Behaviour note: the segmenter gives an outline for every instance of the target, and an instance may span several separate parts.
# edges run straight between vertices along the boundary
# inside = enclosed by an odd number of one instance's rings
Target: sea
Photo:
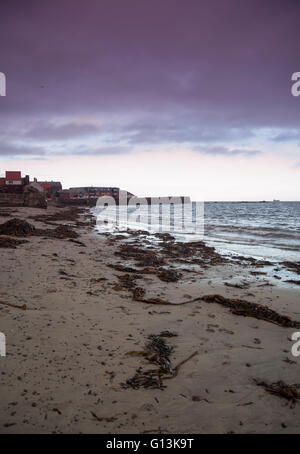
[[[97,218],[97,230],[117,233],[124,232],[128,229],[135,230],[144,230],[154,233],[170,233],[179,241],[194,241],[203,240],[209,245],[214,246],[221,254],[250,256],[256,258],[277,261],[300,261],[300,202],[273,201],[271,202],[193,202],[182,205],[173,205],[165,204],[148,206],[122,207],[93,208],[93,211]]]

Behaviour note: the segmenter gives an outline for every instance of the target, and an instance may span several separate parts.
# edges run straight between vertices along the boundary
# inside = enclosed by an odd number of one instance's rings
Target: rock
[[[24,190],[24,206],[30,207],[41,208],[47,208],[47,202],[43,189],[38,183],[34,182],[26,186]]]

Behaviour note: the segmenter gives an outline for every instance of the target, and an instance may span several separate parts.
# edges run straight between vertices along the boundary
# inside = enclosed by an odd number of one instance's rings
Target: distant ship
[[[274,199],[273,202],[280,202],[280,200],[276,199]]]

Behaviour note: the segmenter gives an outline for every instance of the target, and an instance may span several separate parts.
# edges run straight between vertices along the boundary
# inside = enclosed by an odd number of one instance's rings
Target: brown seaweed
[[[283,327],[287,327],[300,328],[300,322],[292,320],[289,316],[287,316],[280,314],[266,306],[238,299],[229,299],[224,297],[220,295],[209,295],[198,298],[209,303],[217,303],[225,306],[230,308],[231,312],[236,315],[240,315],[252,317],[272,323],[276,324]]]
[[[26,240],[18,240],[8,237],[0,237],[0,248],[7,248],[14,249],[18,246],[20,245],[29,242]]]
[[[145,344],[145,348],[143,351],[133,352],[127,352],[131,355],[135,353],[140,356],[142,356],[151,363],[160,366],[155,369],[150,369],[145,371],[141,368],[139,368],[134,376],[126,381],[126,383],[121,383],[122,388],[127,388],[132,387],[133,389],[137,389],[141,387],[155,389],[163,389],[166,387],[163,382],[164,380],[176,377],[178,374],[180,367],[192,358],[198,353],[197,351],[190,355],[190,356],[179,363],[173,368],[170,360],[170,356],[174,349],[174,347],[167,344],[163,338],[164,337],[171,337],[177,335],[166,330],[159,335],[154,335],[152,334],[148,336],[149,341]]]
[[[281,381],[270,383],[265,382],[254,379],[254,383],[255,382],[257,386],[262,386],[265,390],[271,394],[284,398],[295,403],[299,400],[300,400],[300,394],[298,390],[300,388],[300,384],[293,384],[291,385],[287,384],[283,381]]]

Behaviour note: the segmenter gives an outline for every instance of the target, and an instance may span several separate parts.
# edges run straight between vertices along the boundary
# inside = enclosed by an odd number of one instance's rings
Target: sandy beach
[[[288,384],[299,384],[300,358],[291,355],[291,335],[300,328],[282,326],[247,316],[238,316],[223,305],[198,299],[205,295],[220,295],[228,299],[236,299],[264,305],[295,321],[300,320],[299,285],[282,284],[272,269],[258,263],[224,260],[208,252],[207,259],[192,263],[188,254],[184,264],[173,255],[173,244],[168,238],[158,237],[154,243],[144,234],[114,235],[96,233],[87,211],[78,217],[79,222],[72,229],[78,234],[78,238],[58,238],[43,234],[12,238],[28,241],[13,248],[1,248],[0,297],[0,329],[6,336],[6,357],[0,357],[0,433],[164,433],[168,434],[219,433],[299,433],[300,404],[268,392],[254,381],[272,383],[281,380]],[[123,386],[141,367],[145,370],[157,367],[140,354],[131,353],[144,351],[149,335],[157,335],[166,331],[177,335],[163,340],[174,347],[170,359],[174,367],[191,355],[198,352],[180,367],[176,376],[163,380],[164,389]],[[1,209],[0,224],[16,217],[25,220],[39,229],[53,229],[67,221],[55,219],[56,214],[70,210],[50,206],[47,210],[23,208]],[[136,248],[148,248],[165,263],[137,264],[126,248],[130,242]],[[162,302],[182,303],[192,300],[186,304],[162,304]]]

